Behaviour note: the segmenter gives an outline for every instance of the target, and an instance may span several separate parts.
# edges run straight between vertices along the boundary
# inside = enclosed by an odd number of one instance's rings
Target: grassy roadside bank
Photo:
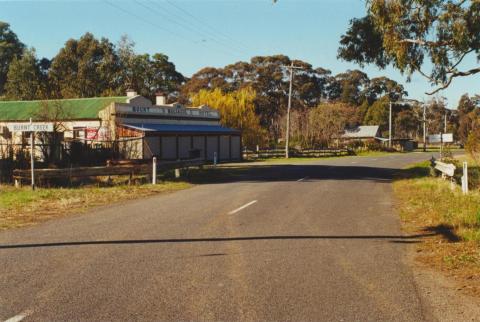
[[[452,191],[449,182],[429,176],[430,171],[429,162],[413,165],[404,171],[394,183],[394,189],[404,229],[409,233],[432,233],[431,237],[427,238],[416,244],[417,260],[430,267],[441,271],[454,278],[459,283],[459,288],[470,294],[480,296],[480,191],[474,191],[465,197],[458,188]]]
[[[33,191],[28,187],[17,188],[9,186],[0,185],[0,231],[12,228],[27,226],[46,221],[53,218],[65,216],[71,214],[84,212],[93,207],[105,205],[116,202],[134,199],[160,193],[172,192],[188,188],[192,185],[186,182],[174,181],[164,181],[154,185],[149,184],[137,185],[127,185],[123,184],[111,186],[103,187],[93,185],[83,186],[72,188],[39,188]]]

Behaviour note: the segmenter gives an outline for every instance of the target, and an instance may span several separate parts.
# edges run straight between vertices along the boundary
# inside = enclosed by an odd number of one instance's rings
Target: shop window
[[[76,139],[84,139],[85,137],[85,127],[74,127],[73,130],[73,138]]]

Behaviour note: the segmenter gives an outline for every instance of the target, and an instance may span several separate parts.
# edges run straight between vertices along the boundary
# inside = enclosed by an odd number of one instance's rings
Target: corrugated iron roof
[[[345,133],[342,136],[342,138],[376,138],[379,130],[379,126],[375,125],[369,125],[367,126],[357,126],[359,127],[345,129]]]
[[[87,98],[65,99],[43,101],[39,100],[31,101],[0,101],[0,121],[25,121],[31,118],[35,119],[46,104],[53,107],[57,106],[61,106],[64,115],[59,116],[66,119],[99,119],[98,112],[114,102],[121,103],[125,103],[128,97],[96,97],[94,98]]]
[[[147,124],[127,123],[123,123],[122,126],[136,130],[147,132],[172,133],[201,133],[224,134],[239,134],[241,131],[217,125],[201,125],[169,124]]]

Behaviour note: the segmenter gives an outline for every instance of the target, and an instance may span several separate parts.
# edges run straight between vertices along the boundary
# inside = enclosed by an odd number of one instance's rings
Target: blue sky
[[[350,69],[362,69],[354,64],[337,60],[336,56],[340,37],[346,30],[350,19],[365,15],[365,0],[280,0],[274,5],[271,0],[179,0],[125,1],[106,0],[98,1],[0,1],[0,20],[8,22],[23,42],[35,48],[39,57],[53,57],[69,38],[77,38],[88,31],[99,37],[105,36],[115,43],[126,33],[136,44],[136,52],[149,53],[161,52],[167,54],[176,65],[179,71],[188,76],[205,66],[221,67],[240,60],[247,60],[258,55],[285,54],[292,58],[306,61],[317,67],[329,68],[334,74]],[[406,78],[394,69],[380,70],[373,66],[367,66],[364,70],[371,77],[385,75],[403,84],[412,98],[429,100],[425,93],[432,88],[421,76],[415,75],[410,83],[406,83]],[[448,89],[438,95],[446,97],[450,107],[454,107],[463,93],[480,93],[480,75],[459,79]],[[470,67],[478,64],[472,56],[463,66]]]

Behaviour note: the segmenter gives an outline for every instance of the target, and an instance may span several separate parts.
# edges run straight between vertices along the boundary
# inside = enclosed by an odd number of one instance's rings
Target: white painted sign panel
[[[14,132],[52,132],[54,131],[52,123],[14,123],[9,125],[8,124],[9,131]]]
[[[437,161],[435,163],[435,169],[436,169],[448,176],[453,177],[456,169],[456,167],[455,165]]]
[[[431,143],[441,143],[443,140],[443,143],[452,143],[454,142],[453,135],[452,133],[444,133],[443,135],[439,134],[429,135],[428,137],[428,141]]]
[[[141,116],[146,115],[168,116],[183,117],[207,118],[211,118],[215,119],[219,118],[218,111],[210,110],[204,110],[197,108],[169,107],[171,108],[159,107],[155,106],[149,107],[136,106],[124,105],[116,105],[116,112],[120,114],[137,115]]]

